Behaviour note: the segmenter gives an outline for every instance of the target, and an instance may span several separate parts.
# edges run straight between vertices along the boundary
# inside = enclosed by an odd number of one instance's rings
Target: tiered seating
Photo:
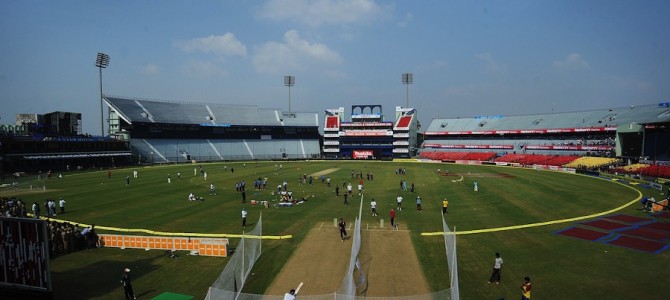
[[[551,165],[562,166],[571,162],[579,158],[578,156],[555,156],[555,158],[551,160]]]
[[[537,164],[540,165],[561,166],[580,158],[576,156],[551,155],[525,154],[508,154],[498,158],[494,161],[499,162],[509,162],[518,163],[526,165],[533,165]]]
[[[424,151],[419,154],[419,157],[427,159],[438,160],[439,152],[428,152]]]
[[[437,152],[440,153],[439,159],[442,160],[463,160],[464,158],[468,153],[466,152]]]
[[[432,152],[421,152],[420,157],[429,159],[438,160],[465,160],[486,161],[491,159],[496,156],[496,153],[488,152],[451,152],[436,151]]]
[[[496,156],[496,153],[490,152],[470,152],[472,153],[468,153],[461,159],[465,160],[486,161],[490,160]]]
[[[665,166],[651,165],[649,166],[641,169],[640,172],[642,175],[647,176],[666,178],[670,179],[670,166]]]
[[[575,168],[597,168],[607,166],[618,162],[618,160],[613,158],[595,157],[582,157],[577,159],[572,162],[565,165],[566,167]]]
[[[633,165],[624,166],[622,169],[626,171],[626,172],[639,173],[640,169],[642,169],[650,166],[647,164],[631,164]]]
[[[520,163],[521,161],[525,156],[526,155],[520,154],[506,154],[505,156],[499,157],[495,159],[495,162],[501,162],[516,163]]]
[[[551,157],[546,155],[542,155],[530,154],[524,157],[521,161],[521,163],[528,165],[532,165],[536,164],[543,165],[548,165],[548,162]]]
[[[135,139],[130,141],[134,152],[146,158],[152,157],[154,162],[171,162],[191,160],[209,161],[216,160],[268,159],[289,158],[314,158],[319,156],[320,148],[318,141],[314,140],[290,140],[286,139],[278,140],[239,140],[235,139],[225,140],[212,140],[182,139],[178,140],[168,139],[151,139],[141,140]]]
[[[658,177],[665,178],[670,178],[670,166],[664,166],[641,164],[635,164],[627,166],[621,168],[617,168],[613,170],[614,172],[628,174],[640,174],[644,176]]]

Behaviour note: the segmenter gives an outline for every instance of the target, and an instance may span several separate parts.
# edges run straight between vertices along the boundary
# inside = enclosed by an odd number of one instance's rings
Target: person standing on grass
[[[391,227],[393,228],[397,228],[397,225],[395,223],[396,211],[392,208],[390,211],[390,219]]]
[[[339,197],[339,186],[336,186],[335,189],[336,196]]]
[[[442,213],[445,214],[449,212],[447,212],[449,201],[446,199],[448,198],[444,198],[443,202],[442,203]]]
[[[422,211],[421,202],[421,197],[419,196],[417,196],[416,203],[417,211],[421,212]]]
[[[342,196],[344,196],[344,204],[346,205],[350,204],[348,202],[348,194],[346,193]]]
[[[65,213],[65,205],[66,201],[61,197],[59,201],[60,213],[63,214]]]
[[[373,198],[370,204],[371,206],[372,217],[373,216],[377,216],[377,211],[376,209],[377,203]]]
[[[474,191],[477,192],[478,192],[478,182],[476,181],[474,181]]]
[[[137,299],[134,294],[131,282],[130,270],[131,269],[127,268],[125,268],[123,274],[121,278],[121,282],[123,286],[125,295],[125,299],[128,300]]]
[[[398,195],[396,199],[397,201],[397,210],[400,211],[401,211],[401,209],[403,198],[402,196]]]
[[[499,253],[495,253],[495,257],[493,269],[492,273],[488,282],[489,283],[496,282],[494,283],[499,284],[501,279],[501,268],[503,263],[503,259],[501,258]]]
[[[340,219],[338,224],[341,240],[344,241],[344,240],[347,236],[346,228],[346,224],[342,217]]]
[[[521,287],[522,293],[521,300],[530,300],[531,298],[531,289],[532,287],[530,282],[530,278],[528,276],[524,278],[524,282]]]
[[[247,212],[245,208],[242,208],[242,213],[241,211],[242,219],[242,227],[245,228],[246,226],[246,222]]]
[[[214,183],[210,183],[210,191],[209,195],[216,195],[216,189],[214,185],[212,184]]]

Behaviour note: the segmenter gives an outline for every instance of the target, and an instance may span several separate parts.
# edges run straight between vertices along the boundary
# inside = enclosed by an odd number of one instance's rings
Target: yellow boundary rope
[[[156,231],[145,229],[140,229],[134,228],[130,229],[96,225],[96,229],[118,232],[135,233],[143,233],[160,236],[187,237],[196,237],[219,238],[249,238],[273,240],[291,239],[293,235],[269,236],[263,236],[235,234],[222,234],[200,233],[191,233],[169,232]],[[44,217],[40,218],[49,221],[53,221],[72,224],[82,227],[89,227],[89,224],[79,223],[70,221]]]
[[[638,197],[631,201],[618,207],[602,212],[589,215],[570,218],[550,221],[527,224],[503,227],[471,230],[446,233],[449,234],[463,235],[503,231],[513,230],[527,228],[537,227],[556,224],[571,222],[587,219],[598,217],[616,212],[621,210],[639,201],[643,196],[640,191],[630,186],[614,181],[614,183],[618,184],[631,189],[638,193]],[[423,236],[443,236],[446,232],[425,232],[420,234]],[[575,175],[585,176],[586,175],[576,174]]]

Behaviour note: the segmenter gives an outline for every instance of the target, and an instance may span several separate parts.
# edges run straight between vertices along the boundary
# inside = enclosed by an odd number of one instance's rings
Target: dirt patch
[[[360,295],[371,296],[400,296],[419,295],[430,293],[428,285],[410,239],[410,231],[378,230],[362,230],[362,243],[359,258],[364,272],[367,278],[367,283],[359,291]]]
[[[338,229],[332,226],[328,227],[324,226],[322,229],[316,228],[310,231],[306,237],[298,246],[293,254],[276,277],[266,294],[273,295],[282,295],[292,288],[296,287],[301,282],[305,283],[300,291],[300,295],[314,295],[331,294],[339,288],[343,279],[351,253],[351,239],[341,241]]]
[[[315,177],[320,177],[322,175],[326,175],[334,172],[339,170],[339,168],[331,168],[324,170],[323,170],[309,175]]]
[[[376,228],[369,230],[362,229],[361,246],[359,257],[360,264],[367,280],[358,289],[359,295],[372,297],[387,296],[402,296],[419,295],[430,293],[428,285],[410,239],[410,231],[381,229]],[[340,288],[350,257],[352,240],[348,239],[343,242],[339,239],[339,233],[336,227],[324,223],[315,229],[311,230],[276,277],[266,294],[271,295],[280,295],[297,286],[301,282],[305,283],[299,292],[303,295],[318,295],[331,294]]]
[[[44,190],[40,187],[35,187],[35,188],[31,190],[26,188],[19,189],[15,190],[16,189],[11,188],[0,190],[0,196],[16,196],[32,194],[46,193],[51,192],[56,192],[61,190],[59,189],[48,189]]]

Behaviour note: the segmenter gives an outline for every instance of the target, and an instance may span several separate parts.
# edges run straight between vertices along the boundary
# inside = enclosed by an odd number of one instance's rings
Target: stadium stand
[[[110,116],[116,116],[109,124],[119,124],[114,128],[110,127],[110,133],[120,139],[129,141],[134,155],[138,156],[144,162],[157,162],[162,163],[194,160],[203,161],[265,159],[300,159],[320,157],[318,114],[298,112],[286,113],[278,109],[262,108],[252,105],[212,104],[150,100],[111,96],[104,96],[104,100],[110,108]]]
[[[575,168],[585,168],[592,169],[599,168],[615,164],[616,163],[621,161],[614,158],[592,157],[581,157],[565,165],[566,167]]]
[[[496,115],[465,118],[441,118],[433,119],[424,133],[424,139],[419,150],[419,157],[442,160],[457,160],[465,158],[464,152],[480,153],[497,152],[497,156],[492,161],[533,165],[538,164],[549,166],[578,166],[583,168],[613,164],[611,161],[603,162],[587,159],[584,164],[571,162],[580,157],[624,157],[632,163],[644,158],[656,161],[670,161],[670,103],[660,103],[647,105],[587,111],[511,116]]]

